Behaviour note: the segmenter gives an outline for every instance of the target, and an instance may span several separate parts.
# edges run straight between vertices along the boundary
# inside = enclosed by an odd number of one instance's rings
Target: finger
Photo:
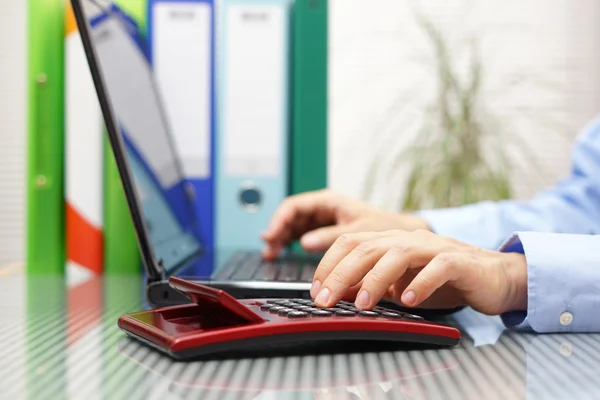
[[[411,253],[406,250],[398,247],[392,246],[381,258],[365,276],[363,285],[357,296],[355,303],[357,308],[365,310],[374,307],[389,290],[390,287],[403,276],[410,264]]]
[[[282,227],[281,234],[276,237],[270,237],[268,233],[264,231],[261,235],[261,237],[265,242],[266,246],[263,250],[263,258],[271,260],[278,256],[284,246],[288,245],[292,241],[299,238],[301,234],[305,233],[314,222],[312,217],[300,213],[294,220],[293,222],[286,222]]]
[[[283,234],[287,224],[293,225],[294,220],[301,214],[308,216],[319,213],[321,209],[332,209],[332,199],[336,197],[328,191],[317,191],[300,194],[288,197],[276,211],[273,216],[268,227],[263,234],[263,238],[268,241],[275,240]]]
[[[349,233],[353,230],[347,226],[336,225],[327,227],[319,228],[305,234],[300,238],[300,242],[303,248],[308,251],[315,252],[324,251],[331,247],[336,240],[344,233]]]
[[[316,297],[322,292],[322,284],[337,264],[349,253],[357,246],[364,241],[370,240],[376,237],[377,233],[371,232],[361,232],[363,233],[347,234],[341,235],[327,251],[320,261],[313,278],[313,284],[310,291],[311,296],[316,299]],[[329,289],[327,291],[323,296],[329,297]]]
[[[400,302],[401,295],[403,294],[405,290],[417,274],[418,269],[407,269],[401,277],[389,287],[383,297],[384,299],[396,302]]]
[[[345,294],[341,299],[347,301],[354,302],[355,299],[362,285],[362,279],[360,282],[353,286],[348,289]]]
[[[283,246],[281,244],[277,243],[267,243],[265,248],[263,248],[262,253],[263,260],[264,259],[268,261],[272,261],[276,259],[279,255],[281,251]]]
[[[350,251],[332,270],[323,282],[323,288],[328,289],[327,296],[321,294],[315,299],[315,303],[319,306],[329,307],[337,302],[346,295],[348,289],[360,282],[365,276],[386,253],[394,243],[396,239],[391,233],[384,232],[374,234],[371,240],[364,240]]]
[[[413,280],[405,290],[401,298],[402,303],[408,306],[415,306],[421,303],[432,295],[435,291],[448,282],[458,279],[458,265],[460,265],[460,260],[463,256],[456,254],[447,254],[443,253],[436,256],[431,261]]]
[[[368,309],[376,305],[379,300],[383,297],[389,288],[402,277],[408,268],[418,268],[425,265],[446,246],[445,240],[440,238],[429,232],[419,230],[410,232],[402,231],[398,231],[394,236],[395,241],[388,251],[368,273],[365,277],[363,286],[357,297],[356,303],[356,307],[364,309]]]

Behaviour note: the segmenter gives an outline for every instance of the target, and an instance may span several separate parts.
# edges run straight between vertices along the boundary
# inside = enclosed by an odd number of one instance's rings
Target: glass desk
[[[452,349],[427,349],[403,351],[351,349],[345,353],[313,355],[282,355],[236,359],[214,359],[205,361],[177,362],[126,337],[115,325],[120,314],[141,309],[143,289],[140,277],[115,277],[84,281],[65,287],[64,279],[56,277],[27,278],[18,274],[0,279],[0,399],[175,399],[184,398],[207,399],[480,399],[537,399],[558,398],[575,399],[600,398],[600,335],[583,334],[547,335],[525,334],[504,330],[498,318],[484,316],[467,309],[454,315],[454,321],[463,331],[464,337],[460,345]]]

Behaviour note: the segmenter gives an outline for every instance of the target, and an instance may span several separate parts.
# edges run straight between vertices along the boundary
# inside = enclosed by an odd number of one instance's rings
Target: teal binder
[[[328,0],[295,0],[293,8],[293,52],[292,75],[293,86],[291,150],[291,166],[290,193],[295,194],[327,188],[328,98]]]
[[[271,217],[289,192],[288,156],[289,152],[290,40],[291,0],[223,0],[219,6],[219,19],[217,37],[217,123],[216,146],[216,247],[220,249],[225,247],[258,250],[264,246],[259,234],[267,228]]]
[[[292,52],[292,112],[290,148],[290,186],[289,191],[291,195],[327,188],[328,115],[328,0],[296,0],[293,7]],[[291,245],[291,250],[302,251],[301,246],[296,242]]]

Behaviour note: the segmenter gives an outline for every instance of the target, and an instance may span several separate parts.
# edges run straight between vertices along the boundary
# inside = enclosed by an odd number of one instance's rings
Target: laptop
[[[131,20],[107,0],[72,0],[73,9],[82,40],[92,78],[136,232],[147,281],[146,296],[149,304],[156,307],[190,302],[181,293],[172,289],[168,282],[169,277],[175,276],[224,290],[237,298],[280,297],[307,298],[314,273],[322,254],[313,255],[285,252],[277,260],[270,262],[262,259],[259,249],[206,248],[198,234],[200,222],[194,212],[194,194],[186,185],[179,156],[173,146],[172,135],[159,91],[149,64],[144,43],[137,35],[137,29]]]

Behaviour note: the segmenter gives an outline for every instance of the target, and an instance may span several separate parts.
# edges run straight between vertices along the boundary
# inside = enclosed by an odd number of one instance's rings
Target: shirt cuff
[[[600,236],[586,235],[527,232],[519,232],[512,235],[498,250],[505,252],[517,252],[525,255],[527,262],[527,271],[528,307],[526,312],[511,312],[501,315],[502,320],[506,326],[518,329],[532,329],[538,333],[559,332],[600,332],[600,319],[595,312],[600,304],[600,251]]]

